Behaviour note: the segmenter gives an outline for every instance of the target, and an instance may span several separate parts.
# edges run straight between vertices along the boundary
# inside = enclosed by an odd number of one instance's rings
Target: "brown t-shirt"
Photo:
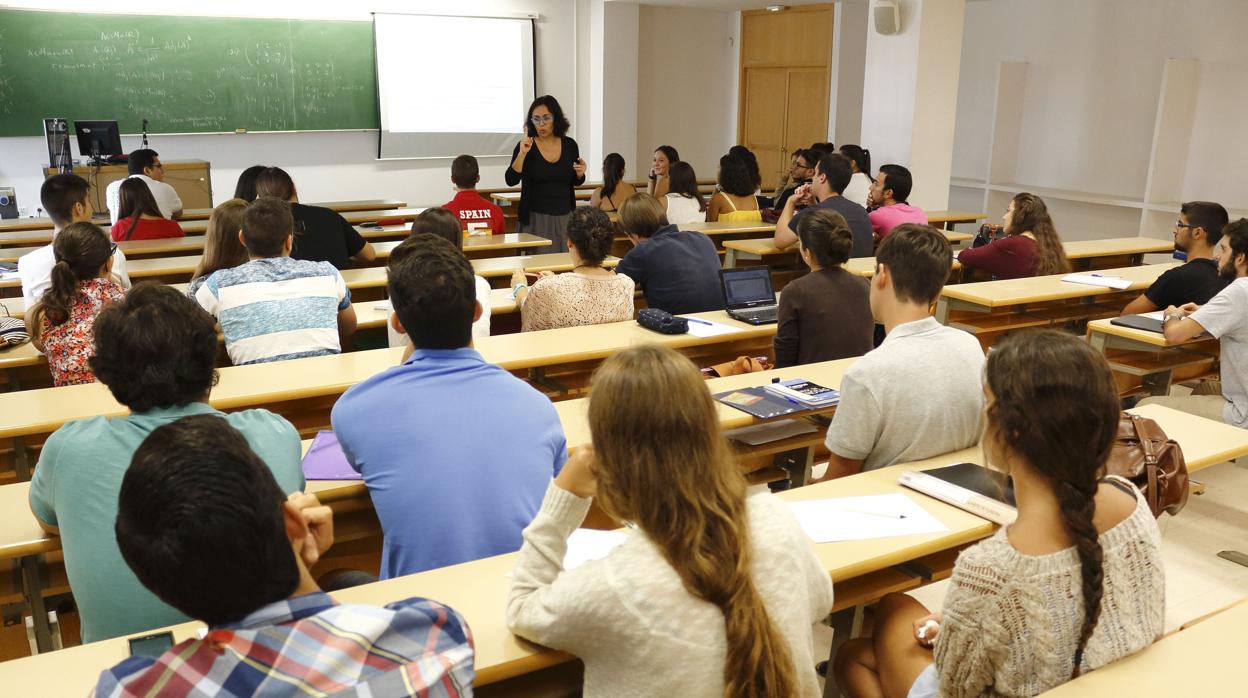
[[[874,323],[869,304],[869,282],[839,267],[833,267],[810,273],[789,283],[780,294],[777,333],[774,340],[776,367],[783,367],[860,356],[872,349]]]

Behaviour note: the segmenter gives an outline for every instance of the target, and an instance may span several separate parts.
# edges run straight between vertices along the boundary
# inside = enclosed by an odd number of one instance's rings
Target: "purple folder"
[[[307,480],[359,480],[363,477],[350,466],[333,431],[319,431],[302,461],[303,472]]]

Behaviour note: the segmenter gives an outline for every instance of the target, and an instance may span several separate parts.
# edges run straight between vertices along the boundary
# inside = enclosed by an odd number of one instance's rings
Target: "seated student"
[[[614,355],[595,373],[587,417],[594,445],[580,447],[548,488],[540,511],[524,532],[524,545],[516,562],[507,609],[507,626],[523,638],[577,655],[585,664],[585,695],[692,696],[817,696],[822,694],[814,670],[811,628],[829,614],[833,600],[831,580],[786,505],[767,492],[748,496],[746,481],[720,428],[715,404],[696,367],[675,350],[645,344]],[[603,511],[635,526],[627,541],[602,558],[568,571],[562,565],[569,535],[581,524],[595,497]]]
[[[241,237],[250,259],[242,266],[214,271],[196,292],[195,301],[219,321],[230,360],[235,365],[249,364],[339,353],[356,329],[356,317],[345,282],[337,270],[329,263],[290,259],[293,235],[290,207],[284,200],[261,196],[244,211]]]
[[[755,196],[756,186],[749,168],[741,158],[735,155],[728,154],[721,157],[718,175],[719,190],[711,198],[706,210],[705,221],[710,222],[720,221],[731,222],[758,222],[762,220],[758,201]]]
[[[470,264],[450,243],[431,235],[407,239],[394,249],[388,261],[388,292],[396,314],[391,323],[411,339],[411,354],[400,364],[351,387],[336,403],[332,412],[333,428],[351,466],[362,474],[384,532],[380,577],[389,578],[518,550],[522,530],[537,512],[547,481],[560,470],[566,457],[564,434],[554,407],[546,397],[495,364],[488,363],[472,347],[471,321],[480,313]]]
[[[34,347],[46,354],[54,385],[59,386],[95,382],[95,377],[87,363],[93,352],[92,327],[96,317],[106,304],[117,302],[123,299],[126,291],[110,278],[112,245],[101,228],[91,223],[81,222],[72,224],[55,237],[53,247],[57,262],[53,268],[51,286],[30,310],[27,318]]]
[[[571,273],[559,274],[544,270],[530,289],[524,272],[518,269],[512,276],[513,293],[522,310],[522,331],[542,330],[632,320],[634,313],[634,279],[603,268],[602,264],[614,244],[615,229],[608,216],[599,209],[579,206],[570,213],[568,224],[568,247],[574,267]]]
[[[209,218],[204,243],[204,252],[193,274],[187,293],[188,297],[194,298],[199,289],[212,273],[219,270],[237,267],[249,261],[248,253],[242,242],[240,234],[243,226],[243,218],[248,202],[240,198],[235,198],[226,201],[214,208]]]
[[[667,178],[669,190],[666,195],[658,199],[662,205],[668,222],[678,226],[705,221],[706,201],[700,191],[695,171],[689,163],[678,161],[670,165]]]
[[[364,263],[373,261],[376,257],[375,250],[341,214],[328,208],[300,204],[295,186],[289,174],[277,167],[270,167],[256,175],[256,192],[259,197],[273,197],[290,202],[290,208],[295,224],[295,237],[290,256],[298,260],[330,262],[337,269],[349,268],[353,262]]]
[[[902,224],[880,244],[875,275],[870,281],[870,304],[874,320],[882,324],[887,335],[883,343],[849,368],[841,381],[841,399],[827,433],[826,444],[831,453],[825,480],[947,453],[974,445],[980,434],[980,414],[983,398],[981,383],[984,355],[978,341],[967,332],[942,325],[932,317],[930,308],[936,300],[950,272],[952,261],[950,244],[943,234],[928,226]]]
[[[243,200],[248,203],[253,201],[257,198],[256,185],[256,180],[261,173],[268,169],[268,166],[260,165],[253,165],[243,170],[237,181],[234,198]]]
[[[840,213],[824,208],[815,208],[801,216],[798,224],[799,254],[812,272],[786,284],[780,295],[777,332],[774,340],[775,368],[860,356],[873,349],[874,321],[871,312],[868,280],[846,271],[842,266],[848,260],[854,237]]]
[[[853,174],[849,183],[841,195],[866,209],[873,181],[871,173],[871,167],[870,150],[855,144],[845,144],[840,147],[839,153],[850,160]]]
[[[156,151],[149,149],[140,149],[129,153],[127,161],[128,178],[110,183],[106,189],[105,200],[111,216],[110,224],[115,225],[121,217],[120,186],[128,179],[137,179],[147,184],[151,193],[159,208],[160,216],[166,219],[175,219],[181,217],[183,204],[176,190],[171,185],[164,183],[165,171]]]
[[[670,192],[669,169],[672,164],[681,161],[678,152],[673,146],[661,145],[654,151],[652,168],[648,177],[648,186],[647,193],[660,200]]]
[[[850,253],[851,258],[872,256],[874,248],[871,222],[865,209],[840,194],[851,178],[851,165],[847,158],[835,153],[819,156],[811,185],[799,189],[796,195],[788,200],[779,215],[772,243],[781,250],[798,242],[797,227],[802,217],[817,209],[830,209],[840,214],[846,221],[853,235],[853,243]],[[797,210],[798,205],[807,205],[803,209]]]
[[[410,239],[427,234],[438,236],[450,242],[462,253],[464,238],[460,227],[461,221],[452,211],[439,207],[423,210],[412,222]],[[476,299],[482,309],[480,316],[473,322],[472,331],[474,339],[489,337],[491,332],[491,288],[488,281],[479,275],[474,275]],[[393,309],[388,312],[387,332],[389,347],[410,347],[410,342],[407,336],[396,329],[393,322],[395,315]]]
[[[47,177],[41,185],[40,196],[42,206],[54,225],[53,240],[63,230],[72,223],[91,221],[92,209],[88,194],[89,186],[86,180],[73,174],[60,174]],[[32,307],[50,286],[52,270],[56,262],[52,244],[48,244],[20,257],[17,263],[23,298],[27,308]],[[126,272],[125,255],[119,248],[112,252],[112,272],[115,282],[128,289],[131,284]]]
[[[287,497],[264,463],[239,432],[222,419],[201,415],[185,417],[155,430],[142,443],[124,477],[117,502],[116,541],[127,564],[145,586],[181,612],[208,624],[208,635],[185,640],[156,657],[134,655],[100,674],[94,695],[99,698],[158,694],[183,697],[344,695],[393,696],[426,695],[448,696],[469,695],[474,677],[472,640],[465,619],[452,609],[424,598],[407,598],[380,607],[341,605],[319,589],[309,570],[333,543],[332,510],[313,495],[296,492]]]
[[[123,179],[119,189],[119,218],[110,230],[113,242],[184,237],[184,233],[180,225],[175,221],[164,218],[146,183],[137,178]]]
[[[647,194],[637,194],[624,202],[619,215],[619,226],[634,245],[616,267],[616,273],[630,277],[636,284],[642,287],[648,306],[676,314],[724,309],[724,302],[719,274],[720,260],[714,242],[700,232],[682,231],[668,222],[657,199]]]
[[[636,188],[630,183],[624,180],[626,164],[624,158],[617,153],[609,153],[604,160],[602,168],[603,180],[603,185],[594,190],[589,201],[589,206],[608,212],[618,211],[619,204],[637,192]]]
[[[839,686],[848,696],[1033,696],[1143,649],[1163,633],[1165,588],[1159,528],[1144,498],[1128,480],[1103,474],[1119,423],[1119,400],[1109,367],[1101,354],[1076,337],[1056,331],[1030,331],[1009,336],[997,343],[986,362],[984,458],[1011,475],[1018,508],[1018,521],[959,554],[941,612],[934,614],[906,594],[886,595],[875,614],[874,637],[848,640],[835,657]],[[930,620],[937,625],[920,636],[918,630]]]
[[[1179,307],[1191,303],[1202,305],[1207,303],[1230,282],[1218,273],[1218,264],[1213,258],[1229,216],[1223,206],[1214,202],[1195,201],[1182,203],[1180,215],[1173,228],[1175,249],[1186,253],[1186,263],[1163,273],[1145,292],[1130,302],[1123,310],[1124,315],[1152,312],[1172,306]]]
[[[874,233],[878,239],[883,239],[898,225],[907,223],[927,225],[928,221],[926,214],[922,209],[908,205],[907,200],[912,188],[912,176],[907,168],[893,163],[881,166],[869,194],[867,206]]]
[[[461,230],[467,234],[505,234],[504,214],[501,207],[484,198],[475,190],[480,178],[478,161],[472,155],[459,155],[453,161],[451,167],[451,177],[456,193],[453,199],[441,207],[455,215],[461,226]]]
[[[793,154],[791,164],[784,182],[784,186],[776,190],[776,195],[774,201],[774,208],[782,210],[786,203],[801,186],[811,183],[821,154],[816,152],[798,148]]]
[[[964,249],[957,256],[963,268],[983,270],[994,279],[1008,279],[1068,273],[1071,269],[1060,238],[1042,198],[1029,193],[1019,193],[1013,197],[1003,218],[1003,230],[1004,236],[981,247]]]
[[[1140,404],[1158,404],[1248,429],[1248,313],[1244,312],[1248,305],[1248,219],[1241,218],[1225,226],[1215,255],[1219,273],[1229,284],[1205,305],[1189,303],[1181,307],[1168,306],[1164,311],[1163,332],[1168,343],[1181,343],[1206,333],[1220,340],[1220,395],[1194,394],[1187,396],[1154,397],[1143,400]]]
[[[735,145],[729,148],[728,154],[734,155],[742,160],[745,164],[754,187],[755,198],[760,209],[772,208],[773,202],[770,197],[762,195],[761,190],[762,178],[757,158],[753,152],[743,145]]]
[[[223,414],[206,403],[216,379],[217,333],[213,321],[181,293],[169,286],[148,283],[136,287],[120,302],[106,306],[94,324],[95,354],[89,361],[90,368],[117,401],[131,410],[128,416],[97,417],[65,423],[43,445],[30,487],[30,505],[42,528],[61,537],[67,574],[81,617],[83,642],[91,642],[185,621],[186,617],[145,589],[126,566],[118,550],[113,526],[117,516],[118,490],[135,451],[152,430],[188,415],[213,414],[241,431],[287,493],[303,490],[299,433],[283,418],[261,408]]]

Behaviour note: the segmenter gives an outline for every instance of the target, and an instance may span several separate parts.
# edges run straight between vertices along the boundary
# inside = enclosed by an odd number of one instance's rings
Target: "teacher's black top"
[[[584,175],[578,178],[572,166],[579,157],[579,149],[576,141],[563,135],[560,159],[553,163],[546,160],[535,143],[524,161],[522,173],[517,173],[509,163],[505,173],[505,181],[510,186],[521,185],[521,195],[518,212],[518,219],[521,224],[529,223],[529,212],[558,216],[569,214],[575,206],[574,186],[585,182]],[[513,150],[512,163],[519,154],[519,143]]]

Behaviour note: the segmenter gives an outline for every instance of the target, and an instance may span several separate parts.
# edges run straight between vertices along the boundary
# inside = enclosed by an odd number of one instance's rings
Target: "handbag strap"
[[[1133,415],[1131,419],[1132,424],[1144,455],[1146,464],[1155,466],[1158,462],[1156,451],[1152,440],[1143,430],[1141,426],[1141,418]]]

